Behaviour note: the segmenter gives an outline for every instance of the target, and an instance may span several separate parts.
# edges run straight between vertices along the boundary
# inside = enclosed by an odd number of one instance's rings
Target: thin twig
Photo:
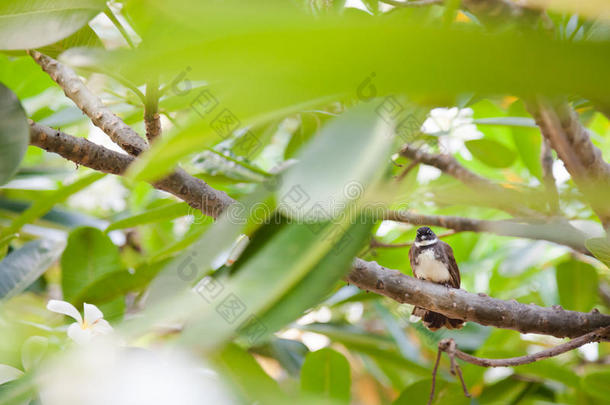
[[[371,247],[376,248],[399,248],[408,247],[412,246],[414,242],[409,242],[397,244],[387,244],[380,241],[372,237],[370,244]],[[436,236],[439,238],[440,239],[459,233],[460,231],[453,230]]]
[[[418,160],[414,160],[396,177],[396,181],[399,182],[403,180],[411,170],[415,168],[420,162]]]
[[[587,236],[562,218],[535,224],[532,220],[525,221],[516,219],[508,220],[487,220],[450,216],[427,215],[415,213],[411,211],[401,211],[387,210],[381,219],[406,223],[421,226],[436,226],[451,229],[457,232],[486,232],[504,236],[520,237],[538,240],[544,240],[567,246],[579,252],[590,255],[584,244]]]
[[[440,361],[442,352],[440,348],[439,348],[437,352],[437,354],[435,364],[433,369],[432,376],[431,390],[428,402],[429,403],[426,404],[431,405],[434,398],[436,379],[438,368]]]
[[[547,358],[554,357],[577,348],[588,343],[610,340],[610,326],[606,326],[549,349],[543,350],[534,354],[504,359],[489,359],[472,356],[457,349],[457,345],[453,339],[444,339],[439,342],[436,362],[432,374],[432,382],[430,398],[427,404],[431,404],[434,396],[435,382],[441,352],[446,352],[450,359],[450,367],[451,374],[457,375],[461,383],[464,394],[467,398],[471,396],[466,386],[459,364],[455,361],[455,357],[472,364],[484,367],[506,367],[523,365],[532,363]]]
[[[150,144],[161,135],[161,128],[160,115],[158,111],[159,91],[157,78],[148,80],[146,87],[146,100],[144,108],[144,117],[146,132],[146,136]]]
[[[553,162],[552,149],[549,141],[547,138],[543,138],[541,148],[541,157],[542,177],[548,201],[550,214],[555,216],[559,214],[559,196],[553,172]]]

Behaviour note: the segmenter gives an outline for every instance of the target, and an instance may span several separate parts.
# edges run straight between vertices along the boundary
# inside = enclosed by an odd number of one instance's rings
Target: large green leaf
[[[41,239],[27,243],[21,248],[12,252],[3,259],[0,263],[0,299],[4,299],[9,298],[23,291],[50,267],[59,257],[65,245],[63,242],[45,239]]]
[[[148,25],[143,37],[149,37],[153,48],[117,55],[123,62],[117,64],[127,66],[135,72],[151,71],[177,80],[190,98],[194,92],[199,97],[192,109],[195,120],[178,131],[179,136],[165,137],[132,167],[132,175],[140,179],[159,177],[181,159],[196,150],[221,140],[232,127],[246,127],[292,111],[298,112],[339,99],[362,97],[367,82],[378,96],[397,94],[446,94],[450,96],[464,92],[527,94],[567,92],[582,94],[595,91],[601,98],[600,83],[592,77],[602,77],[609,62],[606,43],[563,43],[530,32],[526,34],[509,31],[491,35],[474,29],[436,28],[425,27],[398,12],[381,18],[352,18],[345,15],[313,20],[277,3],[271,7],[258,1],[233,7],[234,2],[206,3],[188,1],[170,6],[160,0],[148,1],[130,1],[132,16]],[[188,90],[185,83],[193,83],[203,79],[210,85],[206,94]],[[231,123],[215,133],[224,117]],[[573,71],[582,71],[583,67],[591,71],[574,76]],[[184,38],[178,47],[174,42],[174,37]],[[575,64],[576,59],[591,62]]]
[[[516,157],[516,153],[511,149],[498,142],[488,139],[480,139],[470,140],[464,143],[473,156],[490,167],[499,168],[503,168],[511,166]]]
[[[593,396],[603,401],[607,401],[610,396],[610,370],[590,370],[581,378],[581,386],[584,391]]]
[[[392,128],[390,118],[382,116],[378,110],[378,104],[372,103],[359,105],[327,123],[318,136],[314,138],[298,157],[299,162],[288,170],[282,177],[282,182],[279,190],[281,211],[288,216],[306,221],[327,220],[342,212],[341,208],[363,196],[365,189],[379,177],[380,161],[387,157],[392,141]],[[357,156],[357,164],[353,161]]]
[[[123,218],[114,222],[107,227],[106,232],[118,229],[130,228],[140,225],[174,219],[183,216],[187,215],[193,210],[185,202],[177,202],[150,209],[142,213]]]
[[[571,260],[559,264],[556,269],[556,277],[559,294],[560,304],[566,309],[577,311],[586,312],[590,311],[597,302],[598,276],[595,268],[591,265],[580,261]]]
[[[62,276],[62,287],[64,298],[68,301],[74,301],[90,285],[106,275],[117,271],[122,268],[118,247],[114,245],[108,236],[98,229],[89,227],[76,228],[70,233],[67,246],[61,258]]]
[[[106,4],[105,0],[4,0],[0,5],[0,49],[7,50],[34,49],[54,43],[69,36],[77,31],[96,15],[103,10]]]
[[[6,183],[16,172],[29,144],[29,127],[26,114],[14,93],[0,82],[0,185]]]
[[[329,348],[325,348],[314,352],[312,352],[307,355],[301,371],[301,387],[304,393],[316,396],[319,398],[334,400],[338,403],[344,403],[348,404],[350,400],[350,388],[351,384],[350,367],[346,358],[338,352]]]
[[[585,241],[585,245],[590,252],[599,260],[603,263],[610,268],[610,240],[606,238],[590,238]]]

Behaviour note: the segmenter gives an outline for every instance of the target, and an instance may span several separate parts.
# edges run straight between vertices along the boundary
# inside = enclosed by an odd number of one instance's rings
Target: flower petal
[[[65,301],[57,300],[49,300],[47,305],[47,309],[51,311],[69,316],[76,320],[77,322],[82,323],[82,318],[80,314],[76,308],[71,304]]]
[[[94,323],[99,320],[103,318],[103,314],[101,310],[96,306],[92,304],[90,304],[84,303],[84,318],[85,322],[88,326],[89,327]]]
[[[68,327],[67,333],[70,338],[78,344],[81,345],[88,343],[92,339],[93,335],[92,331],[89,329],[83,329],[79,323],[74,323]]]
[[[20,370],[5,364],[0,364],[0,385],[13,380],[17,379],[23,375],[24,373]]]
[[[112,326],[107,321],[103,319],[99,319],[98,321],[93,324],[91,328],[94,335],[106,335],[112,332],[113,330]]]

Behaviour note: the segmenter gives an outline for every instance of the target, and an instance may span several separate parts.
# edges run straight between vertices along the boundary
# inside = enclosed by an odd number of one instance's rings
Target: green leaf
[[[350,399],[350,388],[351,384],[350,367],[346,358],[338,352],[329,348],[325,348],[308,354],[301,370],[301,387],[304,393],[316,396],[319,398],[334,400],[338,403],[349,403]]]
[[[26,114],[15,94],[9,89],[4,84],[0,83],[0,185],[6,183],[16,172],[29,144],[29,127]]]
[[[41,217],[51,210],[54,205],[64,201],[70,196],[80,191],[106,175],[105,173],[96,173],[94,172],[82,177],[70,184],[63,186],[49,194],[47,194],[33,203],[28,209],[24,211],[21,215],[14,219],[12,223],[0,233],[0,236],[5,236],[16,232],[20,230],[22,226],[35,220]]]
[[[423,379],[408,386],[402,391],[400,395],[393,403],[393,405],[407,405],[424,404],[428,403],[432,381],[431,379]],[[439,391],[448,383],[441,381],[440,385],[437,379],[436,394],[435,399],[438,399]]]
[[[162,269],[166,262],[161,261],[156,263],[141,266],[132,272],[125,270],[115,271],[104,274],[95,281],[86,286],[74,299],[75,306],[79,307],[84,302],[99,304],[106,303],[118,297],[123,296],[129,292],[138,291],[142,290]]]
[[[587,372],[582,378],[581,381],[581,386],[584,391],[593,396],[601,400],[607,401],[610,396],[610,370],[596,370]]]
[[[21,377],[24,373],[20,370],[8,365],[0,364],[0,385],[1,385],[7,382],[15,380]]]
[[[32,336],[24,342],[21,352],[22,364],[25,371],[29,371],[33,369],[40,363],[46,352],[48,348],[48,339],[44,337],[38,336]]]
[[[588,250],[599,260],[603,263],[610,268],[610,241],[606,238],[590,238],[585,241],[585,245]]]
[[[519,115],[519,117],[506,117],[505,119],[512,121],[514,125],[510,127],[514,145],[524,164],[532,175],[540,179],[542,178],[542,170],[540,156],[542,137],[538,128],[534,121],[529,115],[522,101],[518,101],[510,105],[508,112],[513,115]],[[524,125],[517,125],[518,122],[522,122]],[[506,123],[510,126],[512,124]]]
[[[16,50],[37,48],[54,43],[73,34],[104,9],[106,1],[102,0],[4,0],[0,5],[0,49],[7,50]]]
[[[62,276],[61,284],[65,300],[72,302],[83,293],[86,288],[106,275],[117,271],[122,268],[118,247],[114,245],[108,236],[98,229],[89,227],[76,228],[69,234],[67,246],[61,258]]]
[[[299,162],[293,166],[283,175],[279,191],[281,212],[290,217],[308,221],[324,221],[332,218],[343,211],[338,207],[344,207],[363,196],[365,189],[380,177],[380,162],[387,157],[392,141],[392,128],[376,109],[377,103],[359,105],[327,123],[319,135],[311,141],[298,157]],[[354,156],[358,159],[355,165]]]
[[[488,139],[476,139],[464,142],[466,146],[473,156],[490,167],[499,168],[505,168],[511,166],[516,157],[516,153],[511,149],[498,142]]]
[[[118,229],[122,229],[134,227],[140,225],[170,220],[187,215],[192,211],[189,205],[183,202],[178,202],[165,205],[161,207],[156,207],[142,213],[127,217],[114,222],[107,227],[106,232]]]
[[[59,257],[64,247],[64,241],[41,239],[27,243],[21,248],[12,252],[3,259],[0,263],[0,299],[6,299],[16,295],[24,290],[46,271]]]
[[[570,260],[559,264],[556,269],[556,277],[559,294],[560,303],[565,309],[584,312],[590,311],[597,302],[598,277],[596,269],[592,265],[574,260]]]
[[[210,356],[219,368],[221,373],[225,375],[232,384],[237,394],[246,399],[248,403],[273,403],[281,399],[288,400],[280,389],[276,381],[268,375],[264,371],[254,357],[246,351],[233,343],[229,343],[220,350]]]

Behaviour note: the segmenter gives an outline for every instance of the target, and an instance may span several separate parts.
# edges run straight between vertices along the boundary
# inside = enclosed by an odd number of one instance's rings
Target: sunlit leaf
[[[82,227],[74,230],[70,234],[66,248],[61,258],[62,276],[62,290],[66,301],[73,301],[91,284],[108,274],[120,270],[122,266],[118,249],[112,242],[108,236],[96,228]]]
[[[466,146],[473,156],[489,166],[496,168],[502,168],[509,167],[514,162],[516,155],[514,151],[500,143],[489,139],[476,139],[464,142]]]
[[[598,277],[596,269],[592,265],[579,261],[571,260],[559,264],[556,269],[556,277],[560,301],[561,305],[566,309],[577,311],[586,312],[590,311],[597,302],[597,295]]]
[[[334,400],[338,403],[349,403],[350,399],[350,389],[351,385],[350,368],[348,361],[344,356],[336,351],[329,348],[325,348],[314,352],[309,353],[306,358],[301,371],[301,389],[306,393],[321,398]]]
[[[29,144],[29,127],[26,115],[19,101],[13,92],[0,82],[0,185],[6,183],[16,172]]]
[[[610,267],[610,241],[605,238],[590,238],[585,241],[585,245],[587,248],[593,255],[607,266]]]
[[[0,49],[8,50],[27,49],[37,48],[54,43],[72,34],[78,30],[97,14],[103,10],[106,2],[102,0],[5,0],[0,5]]]

